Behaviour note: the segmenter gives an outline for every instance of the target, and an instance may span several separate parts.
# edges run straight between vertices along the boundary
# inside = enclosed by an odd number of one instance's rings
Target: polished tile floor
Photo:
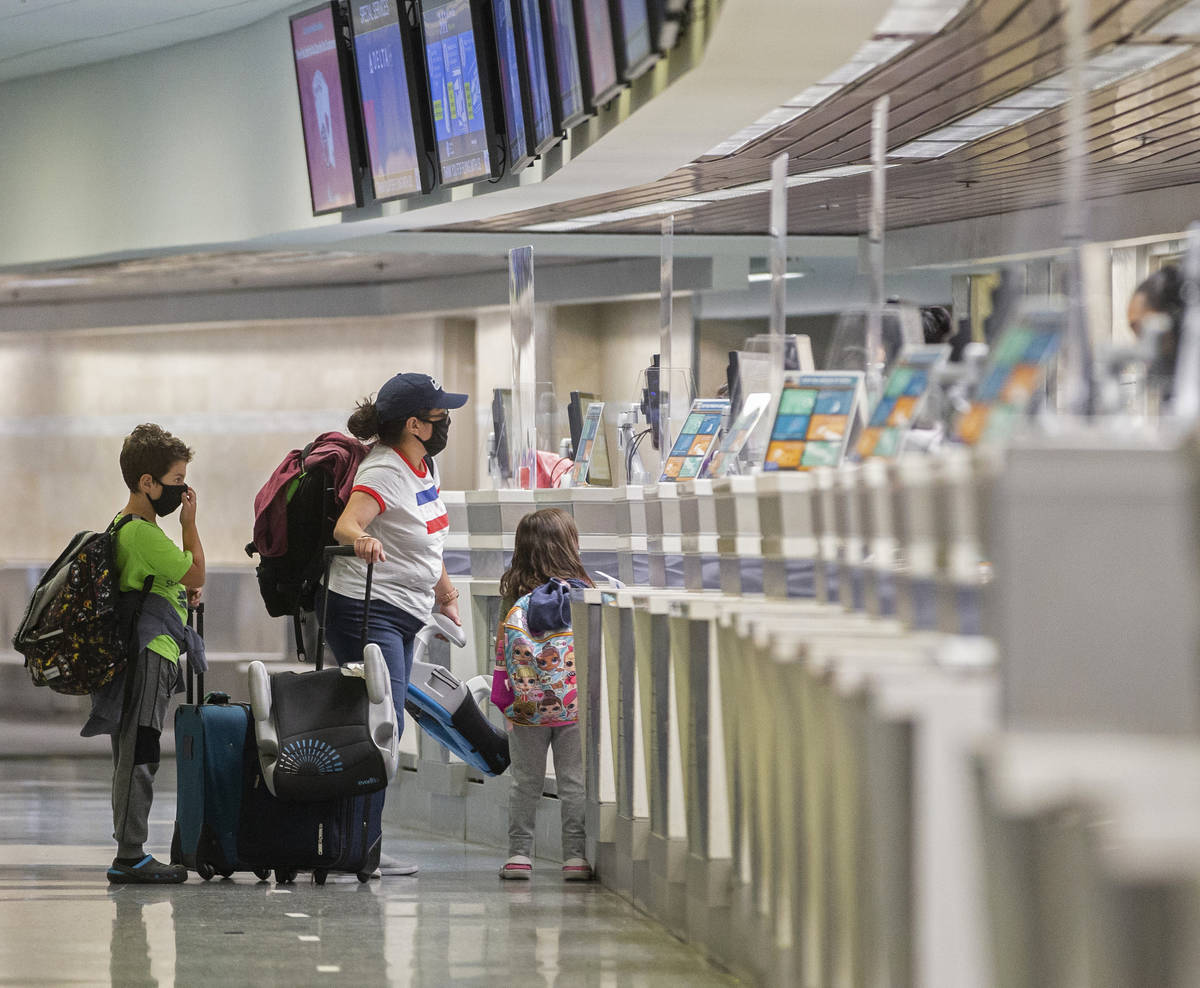
[[[504,883],[497,878],[498,851],[415,833],[387,831],[385,849],[421,865],[419,877],[379,879],[362,886],[350,875],[320,887],[305,882],[281,887],[246,875],[205,883],[192,874],[186,884],[167,888],[109,887],[103,873],[112,855],[107,763],[99,758],[0,759],[0,985],[226,986],[241,985],[385,985],[706,986],[738,983],[598,883],[563,885],[555,865],[547,861],[531,883]],[[174,811],[174,765],[165,762],[157,785],[149,848],[162,858],[168,854]]]

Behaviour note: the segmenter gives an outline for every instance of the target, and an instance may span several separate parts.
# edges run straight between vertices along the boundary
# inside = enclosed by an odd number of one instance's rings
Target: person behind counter
[[[1150,385],[1157,390],[1164,404],[1170,401],[1174,382],[1176,358],[1179,344],[1185,307],[1183,299],[1182,279],[1178,268],[1168,265],[1146,278],[1135,290],[1128,304],[1127,316],[1131,329],[1141,339],[1150,327],[1150,320],[1158,316],[1167,325],[1158,327],[1159,332],[1155,354],[1146,372]]]

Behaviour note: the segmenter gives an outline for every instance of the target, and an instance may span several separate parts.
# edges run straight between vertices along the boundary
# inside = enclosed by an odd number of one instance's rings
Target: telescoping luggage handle
[[[318,630],[318,637],[315,661],[315,669],[319,671],[323,668],[323,654],[325,643],[325,632],[327,617],[329,574],[333,558],[339,556],[355,556],[353,545],[331,545],[324,548],[324,567],[323,584],[325,592],[322,608],[322,615]],[[373,575],[373,563],[368,562],[367,567],[360,639],[360,654],[366,643]]]
[[[202,704],[204,700],[204,672],[198,672],[193,676],[193,667],[190,654],[186,662],[186,703],[190,705],[195,702],[194,697],[197,694]],[[204,612],[205,606],[203,602],[188,606],[188,626],[195,629],[200,638],[204,638]],[[195,695],[193,689],[193,678],[198,689]]]

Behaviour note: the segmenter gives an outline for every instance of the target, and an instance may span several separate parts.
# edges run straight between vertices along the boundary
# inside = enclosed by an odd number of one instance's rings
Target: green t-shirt
[[[174,606],[182,622],[187,619],[187,590],[179,581],[194,563],[191,552],[180,549],[157,525],[135,517],[117,532],[116,545],[116,563],[119,574],[119,586],[121,590],[142,591],[147,576],[154,574],[152,592],[166,599]],[[148,648],[176,664],[179,658],[178,644],[169,635],[160,635],[150,641]]]

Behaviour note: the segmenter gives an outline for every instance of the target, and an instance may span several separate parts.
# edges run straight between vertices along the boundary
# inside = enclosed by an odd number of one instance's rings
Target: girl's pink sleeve
[[[502,622],[497,635],[496,653],[491,692],[491,702],[501,710],[506,710],[514,701],[515,695],[508,677],[506,658],[507,632]]]

